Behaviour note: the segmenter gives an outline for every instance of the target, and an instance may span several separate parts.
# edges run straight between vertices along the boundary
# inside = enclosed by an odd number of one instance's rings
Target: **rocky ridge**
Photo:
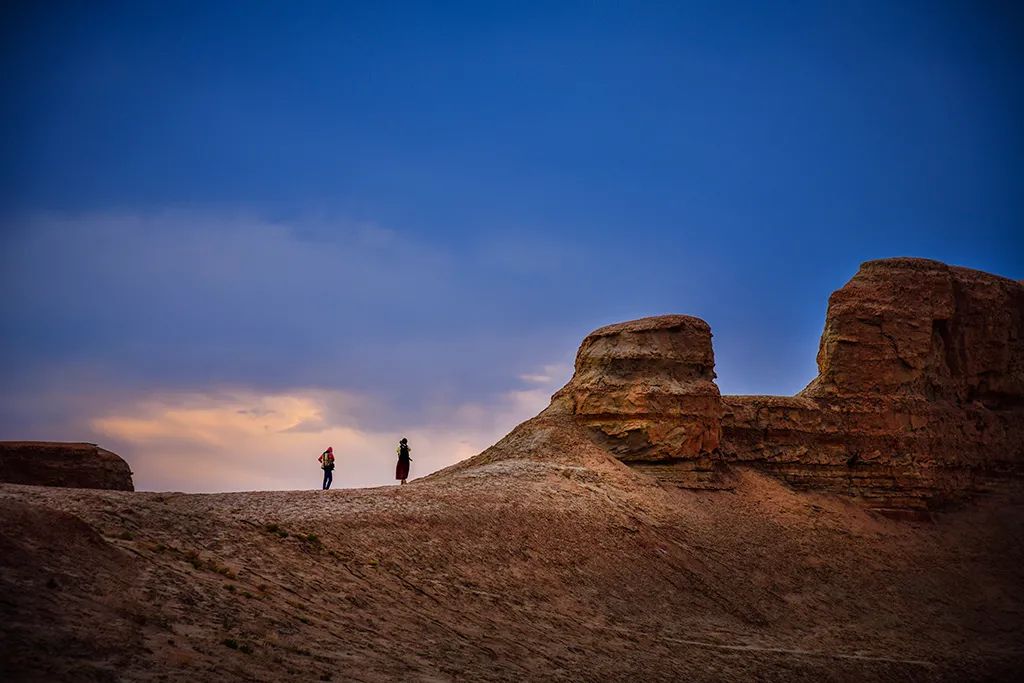
[[[601,328],[587,337],[578,351],[573,379],[555,395],[545,415],[569,415],[617,458],[662,480],[686,488],[728,488],[735,467],[754,467],[797,487],[855,496],[872,508],[892,514],[918,514],[993,488],[1024,472],[1024,286],[1010,279],[922,259],[899,258],[867,262],[849,282],[830,297],[818,358],[819,374],[798,396],[721,396],[716,385],[710,327],[700,319],[677,315],[649,318]]]

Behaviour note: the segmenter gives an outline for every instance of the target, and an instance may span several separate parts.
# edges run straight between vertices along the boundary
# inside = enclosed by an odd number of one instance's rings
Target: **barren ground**
[[[1024,496],[1017,484],[925,523],[891,520],[868,513],[847,498],[794,492],[770,477],[737,469],[733,491],[697,492],[662,487],[617,462],[564,424],[537,418],[479,457],[403,488],[215,494],[133,493],[0,485],[0,678],[7,680],[331,680],[338,681],[707,680],[1011,680],[1024,670]]]

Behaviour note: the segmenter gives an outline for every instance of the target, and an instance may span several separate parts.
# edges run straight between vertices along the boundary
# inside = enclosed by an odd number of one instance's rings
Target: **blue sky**
[[[1024,207],[1024,44],[1020,11],[1007,3],[601,3],[24,3],[2,9],[0,181],[0,438],[92,439],[127,455],[142,487],[209,490],[303,486],[307,451],[330,437],[347,446],[349,485],[386,484],[391,441],[406,432],[423,443],[419,474],[477,450],[532,413],[567,377],[576,345],[589,330],[610,322],[667,312],[699,314],[714,328],[720,387],[727,393],[795,393],[811,378],[827,298],[868,258],[919,255],[1024,279],[1021,220]],[[239,466],[192,476],[198,456],[237,465],[235,443],[260,454]],[[265,445],[266,433],[302,435]]]

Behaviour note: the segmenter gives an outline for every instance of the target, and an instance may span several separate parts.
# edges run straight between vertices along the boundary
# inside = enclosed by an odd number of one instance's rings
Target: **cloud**
[[[328,423],[329,404],[347,404],[355,398],[347,393],[310,390],[271,394],[237,390],[211,393],[163,393],[137,398],[112,407],[89,421],[93,431],[106,444],[112,444],[131,460],[139,488],[183,488],[189,490],[232,490],[251,488],[309,488],[309,470],[316,471],[315,457],[330,444],[354,465],[352,481],[356,486],[384,482],[361,464],[375,452],[385,452],[382,435],[359,429],[354,418],[333,412]],[[297,425],[320,424],[318,429],[296,430]]]
[[[413,475],[421,475],[479,452],[547,405],[550,394],[568,378],[568,365],[550,362],[573,350],[576,333],[564,331],[564,316],[555,316],[565,346],[553,343],[531,300],[549,301],[556,288],[543,278],[559,259],[511,276],[471,246],[426,243],[405,232],[368,223],[318,216],[278,221],[253,212],[207,209],[34,215],[0,219],[0,345],[0,439],[91,440],[124,455],[135,468],[138,488],[198,491],[308,487],[317,483],[315,457],[329,444],[339,451],[338,485],[363,486],[391,483],[394,442],[403,435],[414,441]],[[527,262],[537,254],[515,253]]]
[[[118,350],[159,349],[188,342],[181,357],[213,355],[226,344],[257,358],[286,346],[322,354],[341,333],[373,320],[376,329],[398,327],[394,316],[376,316],[383,304],[397,313],[424,310],[450,288],[448,256],[444,252],[382,228],[340,220],[282,224],[242,213],[168,211],[146,214],[37,215],[8,220],[3,227],[2,285],[13,294],[0,302],[5,321],[28,332],[55,327],[80,350],[91,341],[94,354],[106,342]],[[326,238],[317,242],[303,238],[303,232],[314,229]],[[55,351],[63,350],[54,338]]]
[[[408,233],[370,223],[322,216],[276,221],[253,212],[212,209],[36,215],[0,219],[0,286],[8,295],[0,299],[0,375],[32,383],[32,376],[54,367],[93,366],[101,375],[163,387],[189,387],[210,383],[282,388],[290,386],[344,386],[423,404],[428,393],[444,388],[472,400],[502,389],[547,354],[546,325],[565,326],[563,315],[540,318],[552,296],[571,296],[535,273],[525,281],[495,268],[467,245],[424,241]]]
[[[568,380],[572,373],[572,367],[564,364],[545,365],[539,373],[526,373],[518,375],[520,380],[531,384],[536,384],[549,385],[553,382],[560,379],[564,381]]]
[[[554,388],[550,385],[505,391],[491,403],[467,402],[433,407],[427,420],[408,420],[402,429],[378,429],[366,417],[371,412],[391,412],[389,421],[400,425],[406,418],[374,397],[347,391],[304,388],[274,393],[263,393],[247,389],[224,389],[215,391],[161,392],[139,396],[129,395],[107,405],[86,420],[97,441],[127,457],[135,472],[137,488],[144,490],[222,491],[226,490],[315,488],[318,483],[317,456],[328,446],[333,446],[338,457],[337,485],[347,487],[377,486],[393,483],[393,455],[396,441],[403,436],[409,438],[414,450],[413,476],[421,476],[476,454],[492,444],[518,424],[546,407]]]

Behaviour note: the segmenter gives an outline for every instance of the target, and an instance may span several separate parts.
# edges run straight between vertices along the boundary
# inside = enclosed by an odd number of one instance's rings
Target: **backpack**
[[[335,461],[334,455],[326,452],[322,456],[322,469],[327,470],[333,470],[335,466],[334,459]]]

